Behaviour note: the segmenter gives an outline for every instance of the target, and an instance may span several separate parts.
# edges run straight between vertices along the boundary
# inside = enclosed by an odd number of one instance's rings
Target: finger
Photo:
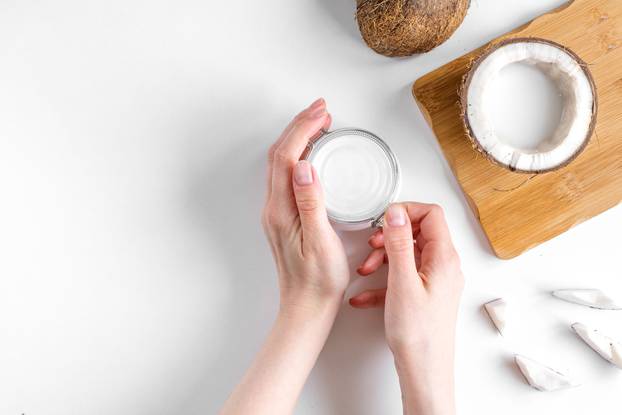
[[[379,232],[373,235],[372,236],[368,241],[368,243],[371,247],[376,249],[385,247],[384,246],[384,236],[381,230]]]
[[[315,141],[325,134],[329,130],[332,123],[332,116],[331,114],[327,112],[326,116],[326,120],[324,124],[319,131],[315,133],[309,140],[309,142],[313,142]],[[307,146],[303,152],[303,153],[300,158],[307,158],[306,155],[306,151],[310,148]]]
[[[383,257],[383,263],[386,264],[388,263],[388,258],[386,252],[384,249],[384,242],[383,238],[378,238],[374,235],[371,236],[376,238],[380,241],[376,242],[370,242],[370,245],[375,248],[372,253],[376,250],[382,250],[384,254]],[[414,248],[414,253],[416,268],[419,269],[421,265],[421,251],[419,248],[417,243],[415,241]],[[367,274],[360,274],[363,275],[369,275]],[[358,268],[360,269],[362,267],[362,266]],[[376,270],[372,271],[373,272]]]
[[[368,238],[368,243],[371,247],[375,249],[378,248],[382,248],[384,247],[384,243],[382,235],[382,230],[381,228],[377,230]]]
[[[294,198],[291,185],[292,169],[303,153],[309,141],[320,129],[325,124],[327,115],[325,105],[320,105],[316,108],[302,113],[299,119],[275,151],[272,167],[272,189],[271,200],[274,204],[276,208],[284,212],[284,213],[294,205]]]
[[[389,289],[399,292],[408,292],[413,288],[413,284],[420,284],[421,281],[417,274],[415,259],[414,246],[411,223],[406,210],[401,204],[393,204],[388,209],[385,216],[385,223],[383,228],[384,240],[384,244],[387,254],[389,264],[388,281],[388,285]]]
[[[349,299],[349,303],[352,307],[359,308],[369,308],[380,307],[384,306],[386,295],[386,287],[381,289],[377,289],[367,290]]]
[[[326,120],[320,130],[318,130],[308,141],[312,142],[316,140],[322,136],[323,134],[329,130],[332,123],[332,116],[331,114],[327,112],[326,116]]]
[[[445,220],[443,211],[440,206],[433,204],[427,204],[412,202],[405,203],[408,215],[411,221],[419,224],[419,232],[416,237],[420,249],[423,250],[426,244],[431,241],[445,243],[451,243],[450,234]]]
[[[277,149],[283,141],[289,134],[303,114],[313,110],[321,106],[325,106],[325,102],[323,98],[318,98],[320,99],[315,100],[312,104],[300,113],[290,121],[275,143],[272,144],[268,152],[268,167],[267,172],[268,192],[267,196],[269,200],[272,190],[272,176],[274,157]],[[327,128],[326,129],[330,127],[330,122]]]
[[[419,269],[420,269],[421,265],[421,251],[417,243],[415,243],[414,246],[414,253],[416,268]]]
[[[435,281],[447,281],[444,277],[449,277],[450,279],[461,278],[462,274],[460,271],[460,259],[453,245],[436,241],[432,241],[427,243],[421,254],[421,260],[422,264],[419,270],[419,274],[424,281],[431,284]]]
[[[453,245],[448,227],[441,207],[433,204],[425,204],[409,202],[406,207],[410,217],[419,222],[420,231],[416,239],[416,244],[420,251],[420,258],[419,275],[426,283],[430,283],[434,280],[433,276],[450,276],[463,275],[459,272],[460,266],[460,262],[459,257]]]
[[[332,117],[330,113],[327,113],[327,115],[324,123],[322,127],[322,130],[328,131],[329,130],[332,123]]]
[[[384,247],[384,236],[381,229],[372,234],[368,240],[368,244],[373,248],[380,248]],[[413,238],[415,239],[418,237],[420,229],[419,228],[419,224],[415,223],[411,221],[411,225],[413,233]]]
[[[410,221],[404,207],[399,204],[393,204],[388,209],[385,216],[385,224],[383,228],[383,232],[384,246],[386,250],[391,269],[402,274],[409,274],[415,272],[414,249],[414,244]]]
[[[385,252],[384,248],[373,249],[363,262],[357,269],[357,273],[362,276],[366,276],[371,274],[375,272],[384,262],[385,256]]]
[[[330,224],[327,215],[323,200],[323,193],[315,170],[309,161],[305,160],[300,160],[295,165],[293,177],[293,186],[296,204],[302,227],[304,237],[307,241],[314,238],[318,235],[321,235],[324,230],[330,228]]]

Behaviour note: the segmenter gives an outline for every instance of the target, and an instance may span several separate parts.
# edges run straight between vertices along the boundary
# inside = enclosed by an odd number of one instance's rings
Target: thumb
[[[323,193],[315,170],[308,160],[301,160],[294,166],[293,179],[293,186],[296,203],[303,231],[308,237],[313,235],[330,225],[327,215],[323,200]]]
[[[397,288],[406,284],[417,276],[414,252],[414,248],[413,233],[410,219],[404,207],[398,204],[393,204],[388,209],[386,213],[383,227],[384,243],[388,259],[389,267],[389,286]]]

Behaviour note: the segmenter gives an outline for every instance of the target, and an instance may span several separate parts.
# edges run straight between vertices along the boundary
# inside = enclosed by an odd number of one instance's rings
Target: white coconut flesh
[[[552,295],[562,300],[576,304],[583,305],[589,307],[606,310],[622,310],[622,301],[621,301],[598,289],[563,289],[553,291]]]
[[[466,107],[464,115],[471,137],[482,152],[499,164],[511,170],[537,173],[556,169],[566,164],[579,154],[589,139],[592,131],[596,105],[596,92],[590,77],[582,62],[572,54],[557,45],[536,39],[527,39],[503,44],[477,62],[467,80],[466,91],[462,98]],[[498,134],[493,123],[490,106],[495,104],[491,98],[495,81],[505,67],[517,63],[533,65],[552,80],[562,96],[562,107],[561,116],[557,127],[551,135],[543,139],[536,148],[520,148],[510,143]]]
[[[506,329],[507,323],[507,303],[502,297],[484,304],[484,308],[488,315],[500,334],[503,335]]]
[[[524,356],[520,355],[515,355],[515,362],[525,378],[528,384],[534,388],[541,391],[554,391],[579,386],[579,384],[564,374]]]
[[[597,330],[591,328],[581,323],[574,323],[571,327],[580,338],[603,358],[619,368],[622,369],[622,343],[619,342],[601,333]]]

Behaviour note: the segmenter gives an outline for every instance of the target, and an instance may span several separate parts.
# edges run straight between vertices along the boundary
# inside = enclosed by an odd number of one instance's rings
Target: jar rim
[[[369,131],[358,128],[347,127],[338,129],[331,131],[324,131],[317,137],[309,142],[303,158],[307,160],[313,164],[314,157],[323,146],[329,142],[342,136],[349,136],[353,135],[365,138],[375,143],[386,155],[391,167],[391,187],[388,198],[384,203],[373,210],[369,217],[361,219],[352,219],[338,215],[332,212],[327,212],[330,220],[339,225],[343,225],[348,228],[354,228],[361,229],[374,226],[379,223],[389,205],[396,200],[400,185],[400,168],[397,158],[386,142],[377,135]]]

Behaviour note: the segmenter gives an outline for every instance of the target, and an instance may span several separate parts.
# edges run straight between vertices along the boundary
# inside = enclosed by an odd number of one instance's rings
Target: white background
[[[597,311],[556,301],[547,294],[552,288],[598,287],[622,291],[622,272],[619,265],[622,209],[616,208],[511,261],[494,258],[409,90],[414,79],[561,3],[557,0],[474,0],[465,21],[449,41],[426,55],[396,60],[376,55],[361,42],[353,17],[355,0],[263,1],[62,0],[57,2],[4,0],[0,2],[0,414],[215,414],[253,357],[276,314],[278,293],[274,268],[260,225],[266,150],[292,115],[319,96],[326,97],[336,127],[353,126],[369,129],[384,137],[400,159],[404,172],[402,198],[443,204],[467,279],[458,324],[457,355],[457,401],[461,414],[589,413],[594,404],[605,413],[620,413],[622,374],[576,340],[567,325],[579,319],[622,336],[622,312]],[[392,359],[384,340],[380,310],[355,311],[345,304],[297,406],[297,414],[398,414],[402,409]],[[514,350],[568,372],[584,384],[579,389],[551,394],[537,392],[526,386],[511,361]],[[516,308],[515,336],[505,340],[498,336],[480,309],[481,303],[499,296],[506,296]],[[345,236],[353,268],[365,254],[365,232]],[[383,285],[381,273],[369,280],[354,279],[350,294],[367,285]]]

